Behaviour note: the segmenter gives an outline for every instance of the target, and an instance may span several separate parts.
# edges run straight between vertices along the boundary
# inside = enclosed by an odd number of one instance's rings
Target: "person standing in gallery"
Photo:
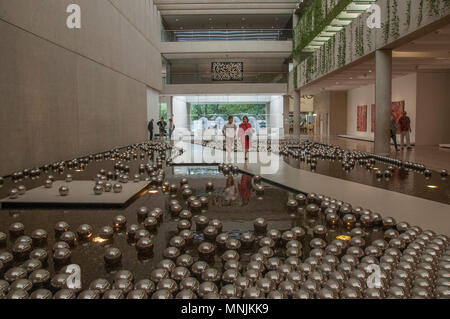
[[[228,156],[228,160],[231,160],[231,152],[234,151],[234,143],[237,129],[236,124],[233,123],[233,116],[229,115],[231,116],[228,116],[228,121],[224,126],[222,130],[223,137],[224,135],[225,137],[226,149]]]
[[[166,131],[166,122],[165,122],[163,117],[161,117],[161,119],[157,124],[159,128],[159,135],[160,139],[163,139],[165,135]]]
[[[247,116],[243,116],[243,121],[244,122],[239,125],[239,132],[238,134],[241,141],[242,148],[244,149],[244,153],[245,159],[246,161],[248,159],[247,155],[250,147],[250,138],[253,132],[253,131],[252,127]]]
[[[173,120],[171,117],[169,120],[169,139],[173,138],[172,137],[173,131],[175,130],[175,126],[173,122]]]
[[[405,143],[404,141],[406,137],[406,139],[407,149],[411,149],[410,138],[411,127],[410,123],[410,119],[407,115],[407,111],[404,111],[402,116],[399,120],[398,123],[400,127],[401,146],[403,150]]]
[[[396,153],[397,152],[399,151],[397,141],[397,124],[395,116],[391,112],[391,123],[390,134],[393,141],[394,143]]]
[[[148,128],[150,136],[150,140],[153,140],[153,135],[154,123],[154,119],[151,119],[151,120],[148,125]]]

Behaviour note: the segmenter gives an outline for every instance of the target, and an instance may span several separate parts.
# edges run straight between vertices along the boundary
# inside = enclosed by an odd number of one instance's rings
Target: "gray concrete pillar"
[[[301,107],[300,103],[301,99],[300,95],[300,91],[296,90],[293,93],[294,102],[293,121],[293,135],[296,136],[300,136],[300,125],[301,115],[300,117],[301,111]]]
[[[392,106],[392,50],[376,50],[376,74],[375,97],[376,110],[375,119],[375,134],[374,153],[381,155],[388,155],[390,152],[390,118]]]
[[[290,100],[290,99],[289,95],[284,95],[283,98],[283,122],[284,134],[287,135],[289,134],[289,112],[290,104],[289,106]]]

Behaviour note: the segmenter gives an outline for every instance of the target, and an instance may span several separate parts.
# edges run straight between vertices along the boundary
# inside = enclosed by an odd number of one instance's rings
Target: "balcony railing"
[[[213,81],[211,73],[171,73],[170,78],[165,78],[165,84],[212,84],[235,83],[287,83],[288,77],[288,72],[244,72],[243,81]]]
[[[162,42],[182,42],[205,41],[235,41],[239,40],[274,41],[287,41],[292,39],[293,33],[292,29],[260,29],[256,30],[242,29],[205,29],[201,30],[166,30],[162,31]]]

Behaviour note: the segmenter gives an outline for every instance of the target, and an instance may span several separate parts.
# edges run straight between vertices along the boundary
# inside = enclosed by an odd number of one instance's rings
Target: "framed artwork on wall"
[[[243,73],[244,71],[243,66],[243,62],[212,62],[211,67],[211,73],[212,81],[243,81]]]
[[[396,102],[392,102],[392,113],[396,119],[397,124],[399,120],[403,114],[403,113],[405,109],[405,101],[400,101]]]
[[[357,107],[357,131],[364,132],[368,131],[367,130],[367,105],[362,105]]]
[[[400,101],[396,102],[392,102],[392,113],[393,113],[397,123],[402,115],[405,109],[405,101]],[[376,108],[375,104],[371,104],[371,132],[375,132],[375,120]]]

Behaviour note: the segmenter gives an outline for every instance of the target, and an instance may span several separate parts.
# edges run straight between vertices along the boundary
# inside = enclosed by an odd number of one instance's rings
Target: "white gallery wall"
[[[416,131],[417,129],[416,141],[417,145],[429,145],[450,144],[450,127],[449,123],[450,117],[450,73],[448,70],[440,72],[438,71],[418,73],[417,84],[418,95],[417,100],[417,116]]]
[[[151,88],[147,87],[147,122],[148,122],[152,119],[156,120],[155,121],[155,126],[158,121],[159,115],[159,92]]]
[[[374,139],[374,134],[371,130],[371,105],[375,103],[375,84],[366,86],[350,90],[347,93],[347,135],[372,140]],[[394,102],[405,101],[405,108],[411,120],[412,133],[411,134],[411,142],[415,142],[416,130],[416,115],[417,93],[417,73],[412,73],[405,76],[394,78],[392,84],[392,101]],[[361,105],[367,105],[367,130],[364,132],[357,131],[357,106]]]
[[[188,114],[186,97],[184,96],[174,96],[173,99],[173,119],[176,129],[187,128],[187,124]]]
[[[267,122],[271,125],[267,128],[279,129],[280,134],[283,130],[283,96],[272,96],[270,102],[270,120]]]

